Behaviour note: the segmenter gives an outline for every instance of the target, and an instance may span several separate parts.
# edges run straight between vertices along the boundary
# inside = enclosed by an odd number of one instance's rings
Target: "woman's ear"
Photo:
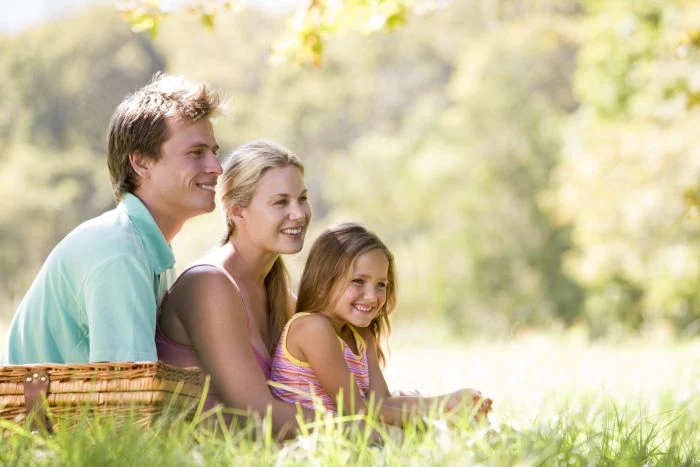
[[[235,220],[243,221],[244,219],[244,214],[243,216],[244,209],[239,205],[235,204],[229,208],[229,218],[232,220],[237,219]]]
[[[128,155],[130,165],[137,175],[143,178],[150,178],[150,166],[151,160],[140,153],[132,153]]]

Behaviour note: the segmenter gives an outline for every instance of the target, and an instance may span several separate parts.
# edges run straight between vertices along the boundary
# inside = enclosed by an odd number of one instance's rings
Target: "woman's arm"
[[[308,362],[316,375],[324,390],[352,413],[367,413],[368,407],[357,386],[353,381],[342,351],[337,335],[330,321],[322,315],[314,314],[295,320],[288,332],[287,339],[287,349],[292,355],[300,360]],[[394,425],[402,425],[403,413],[392,407],[382,406],[377,415],[386,423]],[[342,390],[342,401],[337,399]]]
[[[194,347],[204,371],[211,375],[211,381],[226,406],[252,411],[264,417],[271,405],[273,430],[279,434],[297,427],[297,408],[274,398],[269,389],[266,379],[257,362],[249,335],[247,316],[241,296],[222,272],[213,267],[202,266],[188,270],[171,291],[167,304],[173,308],[183,325],[190,343]]]

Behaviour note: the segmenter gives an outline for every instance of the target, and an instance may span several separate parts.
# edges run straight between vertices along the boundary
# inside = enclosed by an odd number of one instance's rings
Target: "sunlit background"
[[[435,391],[461,384],[475,384],[510,400],[522,392],[522,381],[547,379],[556,367],[564,379],[548,378],[552,388],[612,385],[640,377],[630,369],[636,359],[655,362],[669,376],[683,374],[683,357],[698,361],[700,324],[700,148],[696,137],[700,122],[700,16],[692,2],[643,0],[632,2],[506,0],[435,2],[432,9],[408,15],[408,24],[389,33],[343,34],[328,39],[322,68],[269,62],[271,47],[285,29],[296,2],[250,1],[247,8],[218,14],[212,31],[184,12],[164,20],[156,37],[133,32],[109,1],[29,1],[4,3],[0,24],[0,286],[0,338],[25,291],[51,249],[72,227],[114,206],[105,163],[106,131],[109,117],[120,100],[160,70],[209,81],[229,98],[232,110],[215,127],[224,154],[250,139],[267,138],[288,146],[303,158],[315,214],[306,250],[324,225],[356,219],[378,233],[396,254],[400,282],[399,305],[394,316],[394,361],[386,375],[398,386],[420,385]],[[192,220],[173,243],[180,269],[212,247],[223,233],[220,212]],[[299,275],[306,254],[287,259],[294,278]],[[442,376],[424,378],[431,369]]]

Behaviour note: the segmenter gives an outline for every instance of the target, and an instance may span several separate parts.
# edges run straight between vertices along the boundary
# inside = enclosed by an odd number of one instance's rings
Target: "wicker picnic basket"
[[[119,422],[120,418],[141,425],[148,425],[166,411],[179,415],[191,413],[201,397],[203,388],[203,379],[199,368],[181,368],[160,362],[115,362],[84,364],[41,364],[0,366],[0,418],[23,423],[31,412],[47,426],[46,408],[51,413],[48,419],[58,424],[76,425],[85,414],[113,416]]]

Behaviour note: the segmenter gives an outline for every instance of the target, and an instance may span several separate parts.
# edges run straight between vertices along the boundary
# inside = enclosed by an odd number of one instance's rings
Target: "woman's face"
[[[265,250],[277,253],[290,254],[299,252],[302,248],[305,235],[312,216],[311,209],[308,199],[308,193],[301,171],[294,165],[268,169],[258,183],[257,189],[249,205],[241,210],[243,226],[247,231],[252,242]]]

